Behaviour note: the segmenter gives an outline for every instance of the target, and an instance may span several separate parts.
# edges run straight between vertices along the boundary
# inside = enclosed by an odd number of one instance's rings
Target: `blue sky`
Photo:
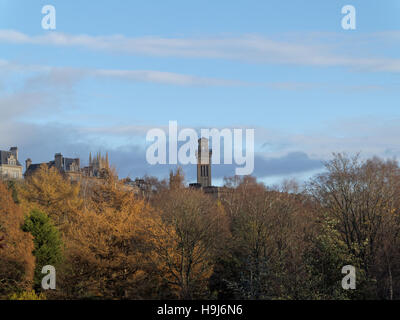
[[[116,1],[12,1],[0,0],[0,110],[3,115],[0,121],[0,150],[16,144],[20,147],[22,160],[30,156],[34,162],[49,161],[57,151],[67,156],[80,156],[85,163],[90,151],[108,151],[121,176],[167,175],[170,167],[148,165],[145,160],[145,134],[151,128],[168,126],[168,121],[176,119],[181,127],[206,128],[254,128],[256,132],[256,165],[254,174],[269,184],[291,177],[304,179],[321,170],[321,162],[330,158],[332,152],[362,152],[363,156],[399,157],[400,153],[399,99],[400,85],[400,2],[395,0],[380,1],[287,1]],[[356,8],[357,30],[343,30],[341,26],[341,8],[349,3]],[[56,7],[57,30],[52,31],[43,30],[41,8],[48,3]],[[234,174],[231,167],[217,167],[214,171],[217,185],[223,176]],[[186,168],[189,182],[194,180],[194,168]]]

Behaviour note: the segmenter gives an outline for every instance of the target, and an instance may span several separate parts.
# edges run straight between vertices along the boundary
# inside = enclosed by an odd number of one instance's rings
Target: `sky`
[[[400,0],[324,1],[317,0],[241,1],[138,1],[118,0],[78,1],[0,0],[0,150],[7,150],[12,146],[19,146],[22,163],[29,157],[36,163],[50,161],[58,151],[67,157],[80,157],[84,165],[90,153],[108,152],[121,177],[140,177],[146,174],[165,178],[173,166],[163,165],[150,166],[146,161],[146,133],[153,128],[167,128],[169,121],[177,121],[180,128],[255,128],[255,176],[267,184],[274,184],[288,178],[304,180],[323,170],[323,162],[329,160],[333,152],[360,153],[364,157],[397,158],[400,154],[400,108]],[[353,5],[356,10],[356,30],[343,30],[341,21],[344,16],[341,11],[344,5]],[[42,25],[42,8],[52,4],[56,10],[56,30],[43,30]],[[234,175],[234,166],[214,165],[213,182],[221,185],[223,177]],[[187,182],[195,182],[195,171],[193,166],[186,166]]]

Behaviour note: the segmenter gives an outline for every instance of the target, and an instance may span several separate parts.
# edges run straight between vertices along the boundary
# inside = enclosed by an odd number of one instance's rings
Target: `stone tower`
[[[197,158],[197,183],[203,187],[207,187],[212,186],[211,175],[211,164],[212,150],[209,149],[208,139],[204,138],[198,139],[198,150],[196,154]]]

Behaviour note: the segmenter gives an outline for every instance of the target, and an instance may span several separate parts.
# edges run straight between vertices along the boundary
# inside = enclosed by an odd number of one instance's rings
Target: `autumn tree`
[[[18,192],[17,188],[18,182],[14,180],[10,180],[8,181],[7,182],[7,186],[10,191],[12,195],[12,197],[15,203],[19,204],[20,200],[19,202],[18,196]]]
[[[167,181],[165,179],[161,180],[156,177],[152,176],[145,175],[143,178],[144,181],[148,188],[147,192],[155,193],[160,192],[166,189],[167,185]]]
[[[42,165],[32,176],[28,177],[23,185],[19,188],[19,195],[22,207],[26,213],[27,213],[34,209],[38,209],[46,213],[54,222],[57,227],[61,227],[68,220],[72,213],[82,208],[82,200],[79,196],[80,186],[78,183],[73,183],[61,174],[54,168],[50,168],[46,165]]]
[[[169,285],[175,292],[178,298],[189,299],[205,297],[209,295],[208,283],[214,267],[219,252],[220,254],[227,234],[227,223],[225,214],[221,205],[209,196],[200,191],[187,188],[180,188],[175,184],[172,188],[160,194],[156,199],[156,210],[160,215],[162,224],[154,228],[155,232],[149,233],[152,240],[154,252],[160,272]]]
[[[107,299],[138,299],[149,298],[152,287],[150,276],[152,269],[149,262],[149,257],[151,253],[144,230],[149,224],[149,215],[152,209],[142,200],[136,199],[130,191],[125,189],[123,184],[118,181],[114,176],[108,176],[107,179],[101,180],[92,186],[90,204],[83,210],[75,213],[66,226],[64,233],[66,248],[66,260],[59,274],[60,290],[65,297]]]
[[[114,171],[108,169],[104,169],[104,179],[98,179],[93,183],[89,186],[89,190],[85,196],[86,207],[92,209],[96,212],[102,212],[109,208],[117,210],[122,210],[122,209],[131,205],[133,196],[131,192],[124,187],[123,183],[119,181]]]
[[[0,183],[0,239],[2,239],[0,247],[0,297],[5,298],[12,293],[20,291],[28,290],[32,284],[34,265],[34,258],[32,254],[34,247],[31,235],[22,231],[21,227],[24,222],[24,218],[22,210],[15,204],[11,194],[3,183]]]

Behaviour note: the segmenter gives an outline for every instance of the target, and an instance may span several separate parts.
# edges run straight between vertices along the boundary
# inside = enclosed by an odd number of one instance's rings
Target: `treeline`
[[[0,299],[13,299],[400,299],[400,169],[396,161],[389,161],[376,158],[362,161],[357,157],[335,154],[332,160],[326,163],[326,171],[312,179],[302,188],[292,181],[277,188],[268,188],[251,177],[234,177],[225,179],[225,187],[219,199],[186,187],[180,170],[171,174],[169,183],[147,178],[152,196],[135,196],[109,171],[105,178],[94,183],[72,183],[57,172],[44,166],[30,178],[22,182],[0,182]],[[43,265],[53,265],[56,269],[56,290],[44,291],[41,287]],[[344,276],[341,271],[346,264],[356,267],[356,290],[344,290],[341,283]]]

